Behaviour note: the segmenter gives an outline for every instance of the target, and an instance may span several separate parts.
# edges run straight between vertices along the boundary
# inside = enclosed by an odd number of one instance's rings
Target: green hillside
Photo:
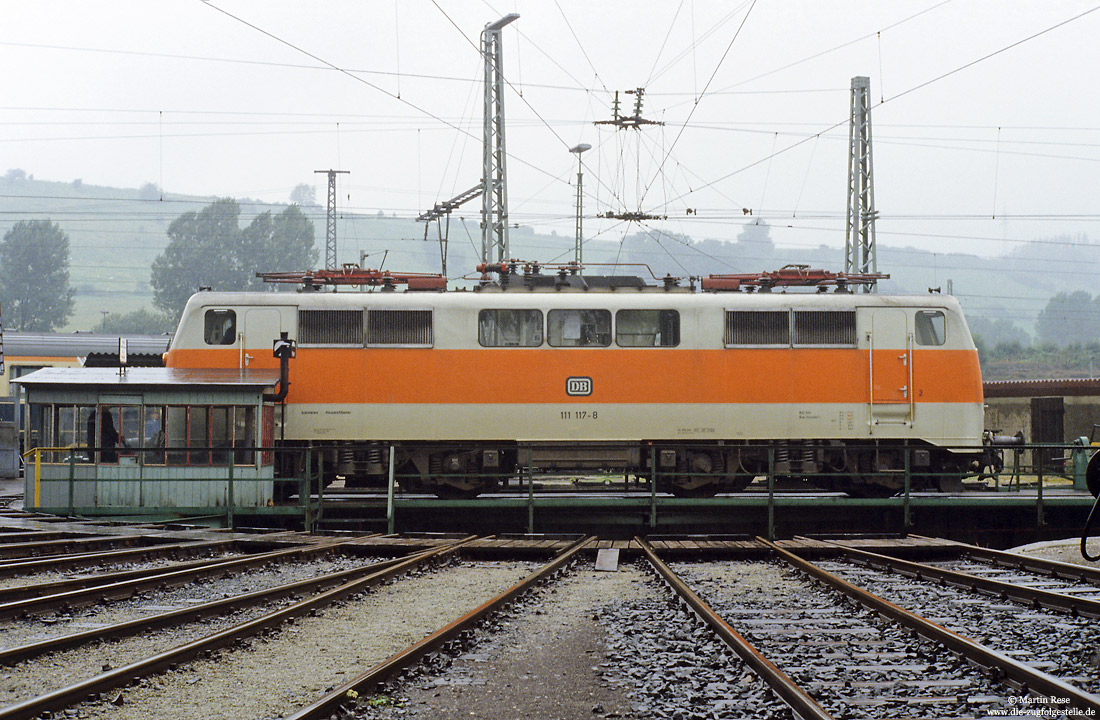
[[[47,218],[59,224],[71,240],[71,282],[76,292],[76,311],[65,330],[89,330],[108,312],[117,314],[153,306],[148,269],[167,244],[167,226],[182,213],[200,209],[215,198],[163,194],[153,185],[131,189],[38,180],[15,170],[0,178],[0,232],[6,232],[18,220]],[[879,246],[879,268],[892,276],[882,289],[901,292],[926,292],[935,286],[947,293],[949,280],[973,324],[982,328],[1001,318],[1000,335],[1014,326],[1021,342],[1030,345],[1036,316],[1055,292],[1093,291],[1090,274],[1043,272],[1043,263],[1052,251],[1050,243],[1023,244],[1003,257],[985,258],[963,253],[932,253],[913,247]],[[646,231],[587,241],[584,260],[597,273],[596,263],[637,263],[647,265],[656,277],[770,270],[792,262],[839,270],[844,264],[836,237],[815,249],[775,246],[766,224],[743,224],[736,243]],[[439,272],[440,251],[434,224],[425,241],[424,225],[410,218],[342,213],[338,219],[339,261],[364,265],[398,270]],[[544,262],[566,262],[572,258],[573,238],[519,226],[511,230],[511,247],[515,257]],[[480,233],[476,211],[452,217],[448,269],[450,277],[473,276],[480,248]],[[1092,263],[1096,248],[1083,238],[1058,249],[1058,260],[1064,261],[1078,255]],[[278,212],[285,206],[240,199],[242,225],[264,210]],[[324,254],[325,209],[315,205],[302,209],[314,222],[316,243]],[[619,271],[648,276],[649,270],[638,267]],[[258,267],[257,271],[302,269]],[[999,336],[990,345],[1007,339]]]

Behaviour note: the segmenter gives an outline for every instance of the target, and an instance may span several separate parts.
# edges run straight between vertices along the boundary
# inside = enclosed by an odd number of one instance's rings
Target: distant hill
[[[166,246],[168,225],[183,212],[199,209],[216,198],[162,193],[154,184],[132,189],[38,180],[14,170],[0,178],[0,234],[20,219],[48,218],[59,224],[71,239],[71,281],[76,291],[77,311],[65,330],[90,330],[106,312],[120,313],[152,306],[152,292],[148,284],[150,263]],[[1051,242],[1041,240],[1016,247],[1003,257],[986,258],[964,253],[932,253],[918,248],[878,245],[879,268],[892,276],[881,288],[887,291],[925,293],[932,286],[948,292],[948,279],[973,322],[1010,319],[1026,345],[1034,333],[1033,318],[1053,294],[1083,289],[1094,293],[1094,279],[1087,273],[1044,272],[1044,262],[1051,254]],[[745,222],[735,243],[645,230],[609,239],[590,239],[585,245],[585,264],[608,263],[645,263],[657,277],[771,270],[793,262],[831,269],[842,269],[844,256],[835,239],[814,249],[774,246],[765,223]],[[339,262],[359,262],[363,253],[366,266],[413,271],[439,272],[441,258],[434,224],[425,239],[424,225],[410,218],[342,213],[338,220]],[[544,262],[565,262],[573,257],[573,237],[539,233],[529,226],[511,229],[511,247],[516,257]],[[448,268],[451,277],[473,273],[480,247],[480,231],[475,210],[452,216]],[[1067,253],[1093,262],[1098,248],[1082,237],[1067,246],[1058,238],[1058,252],[1063,268]],[[285,205],[241,199],[242,225],[264,210],[280,211]],[[314,221],[316,244],[324,253],[325,210],[314,204],[302,210]],[[619,272],[649,275],[644,267]],[[256,268],[261,270],[291,270],[300,268]]]

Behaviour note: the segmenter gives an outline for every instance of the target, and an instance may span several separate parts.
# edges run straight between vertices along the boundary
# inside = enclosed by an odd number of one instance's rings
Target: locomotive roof
[[[469,291],[423,292],[398,291],[286,293],[205,291],[192,296],[188,303],[190,307],[278,306],[308,309],[358,309],[366,307],[433,308],[447,307],[472,309],[498,307],[511,308],[687,308],[700,306],[750,309],[787,308],[852,309],[858,307],[923,307],[958,308],[958,302],[953,296],[936,294],[890,295],[877,293],[737,292],[692,292],[681,289],[665,290],[650,288],[644,291],[633,289],[588,292],[569,289],[561,291],[536,291],[476,292]]]

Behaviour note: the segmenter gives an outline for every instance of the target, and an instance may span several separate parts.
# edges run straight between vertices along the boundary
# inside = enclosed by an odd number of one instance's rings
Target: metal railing
[[[132,451],[138,468],[172,468],[175,472],[156,477],[81,477],[78,468],[121,467],[116,463],[91,463],[104,448],[70,446],[35,448],[26,452],[28,474],[34,473],[27,487],[29,509],[42,509],[43,483],[66,483],[65,504],[49,504],[48,511],[66,511],[70,516],[86,514],[167,514],[183,512],[223,519],[227,527],[234,527],[238,515],[273,514],[300,515],[305,529],[311,529],[324,519],[326,508],[354,506],[354,502],[324,481],[333,476],[316,455],[321,448],[304,446],[229,448],[161,448]],[[502,488],[526,505],[528,532],[535,532],[537,509],[546,506],[546,490],[559,492],[588,489],[622,478],[611,487],[616,493],[609,501],[646,509],[649,528],[658,527],[662,511],[694,506],[765,505],[769,537],[774,537],[778,512],[785,506],[795,505],[824,486],[839,497],[836,487],[852,479],[851,470],[789,468],[781,458],[790,447],[773,443],[730,446],[674,444],[651,444],[642,448],[639,466],[602,468],[563,474],[539,467],[531,460],[538,447],[517,444],[515,470],[477,473],[493,492]],[[1085,469],[1095,448],[1083,439],[1067,444],[1024,444],[1002,448],[983,446],[950,448],[957,452],[997,459],[996,463],[968,473],[968,482],[984,481],[986,490],[998,493],[1015,493],[1035,506],[1036,527],[1044,527],[1048,492],[1054,489],[1086,490]],[[225,483],[225,503],[182,507],[109,506],[90,507],[76,502],[79,484],[98,482],[129,483]],[[661,466],[661,450],[755,453],[756,465],[743,471],[752,475],[752,484],[744,491],[709,497],[669,497],[670,479],[714,479],[714,474]],[[928,449],[907,443],[881,443],[861,449],[894,454],[894,467],[874,472],[890,479],[896,489],[871,498],[853,498],[850,502],[900,508],[904,528],[912,527],[912,509],[926,499],[937,479],[958,477],[954,472],[937,472],[913,465],[914,452]],[[386,529],[391,533],[398,529],[397,514],[402,508],[425,500],[414,490],[420,472],[397,471],[398,446],[386,446],[384,482],[366,488],[372,508],[378,508],[384,492]],[[144,461],[147,454],[211,452],[210,458],[225,458],[225,463],[185,466]],[[271,504],[267,508],[241,502],[237,494],[242,482],[271,482]],[[261,458],[271,458],[271,468],[294,468],[280,477],[251,477],[270,465]],[[492,502],[471,497],[448,497],[447,502],[459,504]],[[43,467],[66,467],[65,471],[43,479]],[[236,463],[241,452],[252,458],[253,463]],[[288,453],[294,454],[298,463],[284,462]],[[452,477],[470,477],[468,473],[453,473]]]

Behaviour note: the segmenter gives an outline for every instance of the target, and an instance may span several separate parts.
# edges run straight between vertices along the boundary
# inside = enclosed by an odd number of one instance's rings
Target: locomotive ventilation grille
[[[302,345],[327,345],[362,346],[364,339],[363,310],[299,310],[298,317],[299,338],[298,343]]]
[[[754,311],[726,310],[725,341],[726,346],[812,346],[855,347],[857,343],[855,311],[802,311],[796,310]]]
[[[366,345],[432,346],[433,341],[433,310],[370,310],[367,314],[366,337]]]
[[[431,347],[433,340],[433,314],[432,310],[333,310],[303,310],[298,313],[299,345],[313,345],[354,347],[371,346],[400,346]]]

